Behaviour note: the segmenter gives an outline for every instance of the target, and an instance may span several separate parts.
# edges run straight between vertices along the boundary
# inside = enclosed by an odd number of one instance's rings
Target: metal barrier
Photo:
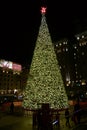
[[[58,128],[56,127],[60,127],[62,130],[66,128],[66,126],[68,130],[69,129],[66,125],[65,112],[65,110],[61,110],[63,111],[58,111],[58,113],[56,112],[55,111],[52,115],[52,122],[53,128],[54,130]],[[69,109],[70,113],[69,117],[70,119],[69,118],[70,123],[70,127],[73,128],[77,126],[79,124],[75,124],[74,120],[72,119],[73,115],[79,112],[81,112],[81,123],[86,123],[87,121],[87,107],[82,109],[81,109],[77,111],[73,112],[73,108],[71,108]],[[24,109],[24,115],[25,117],[32,116],[32,121],[33,119],[33,111],[31,111],[31,110],[27,108],[28,109]],[[57,114],[59,114],[57,120],[56,118]],[[85,119],[84,117],[85,115]]]

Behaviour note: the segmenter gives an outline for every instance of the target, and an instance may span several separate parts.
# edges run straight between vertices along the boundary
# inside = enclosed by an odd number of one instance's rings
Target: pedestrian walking
[[[70,120],[69,122],[70,116],[69,110],[68,107],[65,111],[66,124],[66,127],[67,125],[70,129]]]
[[[60,115],[58,111],[57,110],[56,117],[56,122],[57,120],[56,125],[56,126],[60,126]]]
[[[37,114],[37,130],[41,130],[42,128],[42,113],[41,109],[38,109]]]
[[[14,103],[12,101],[10,107],[10,112],[13,113],[14,111]]]
[[[78,100],[74,106],[74,121],[75,125],[80,123],[81,113],[79,101]]]
[[[33,111],[33,130],[36,128],[37,124],[37,112],[35,111]]]

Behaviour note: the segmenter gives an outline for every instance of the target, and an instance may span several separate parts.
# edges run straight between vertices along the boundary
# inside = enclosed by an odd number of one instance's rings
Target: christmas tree
[[[65,90],[63,81],[59,67],[56,55],[55,53],[53,44],[51,38],[46,21],[45,13],[46,9],[47,8],[42,8],[41,13],[42,11],[42,15],[41,24],[39,29],[39,33],[38,35],[34,52],[31,64],[30,71],[26,87],[24,91],[23,107],[25,108],[36,109],[38,108],[38,104],[47,103],[49,103],[50,107],[50,108],[59,109],[68,107],[68,100],[67,95]]]

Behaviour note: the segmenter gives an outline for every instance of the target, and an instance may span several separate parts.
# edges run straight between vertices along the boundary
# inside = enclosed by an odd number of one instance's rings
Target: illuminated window
[[[74,48],[77,49],[77,46],[75,44]]]
[[[61,65],[59,68],[62,69]]]
[[[77,40],[81,39],[79,38],[81,37],[77,37]]]
[[[59,43],[60,47],[62,44],[63,43]]]
[[[66,48],[66,51],[68,51],[68,48]]]
[[[77,70],[76,73],[77,75]]]
[[[79,43],[79,47],[80,46],[83,44]]]
[[[62,43],[65,44],[65,42]]]
[[[6,70],[3,70],[3,74],[5,71]]]
[[[84,35],[82,35],[82,38],[84,38]]]
[[[58,44],[56,44],[56,47],[58,47]]]
[[[67,42],[63,42],[64,46],[66,43]]]
[[[86,42],[80,43],[82,44],[82,46],[86,45]]]

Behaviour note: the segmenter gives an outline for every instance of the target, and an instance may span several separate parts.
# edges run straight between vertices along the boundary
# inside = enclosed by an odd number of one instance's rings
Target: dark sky
[[[87,23],[86,4],[81,1],[81,3],[71,2],[70,0],[70,3],[66,1],[65,2],[61,0],[61,2],[60,2],[57,0],[29,0],[29,3],[6,3],[8,4],[2,7],[4,7],[2,11],[1,21],[2,21],[1,27],[2,27],[1,35],[0,59],[3,59],[19,63],[24,65],[28,63],[29,65],[31,61],[34,48],[36,39],[37,37],[41,19],[40,8],[41,6],[46,5],[47,7],[47,11],[46,16],[49,29],[51,36],[53,42],[59,40],[64,37],[68,37],[67,38],[79,32],[81,32],[85,30],[87,30]],[[10,4],[12,6],[6,6]]]

